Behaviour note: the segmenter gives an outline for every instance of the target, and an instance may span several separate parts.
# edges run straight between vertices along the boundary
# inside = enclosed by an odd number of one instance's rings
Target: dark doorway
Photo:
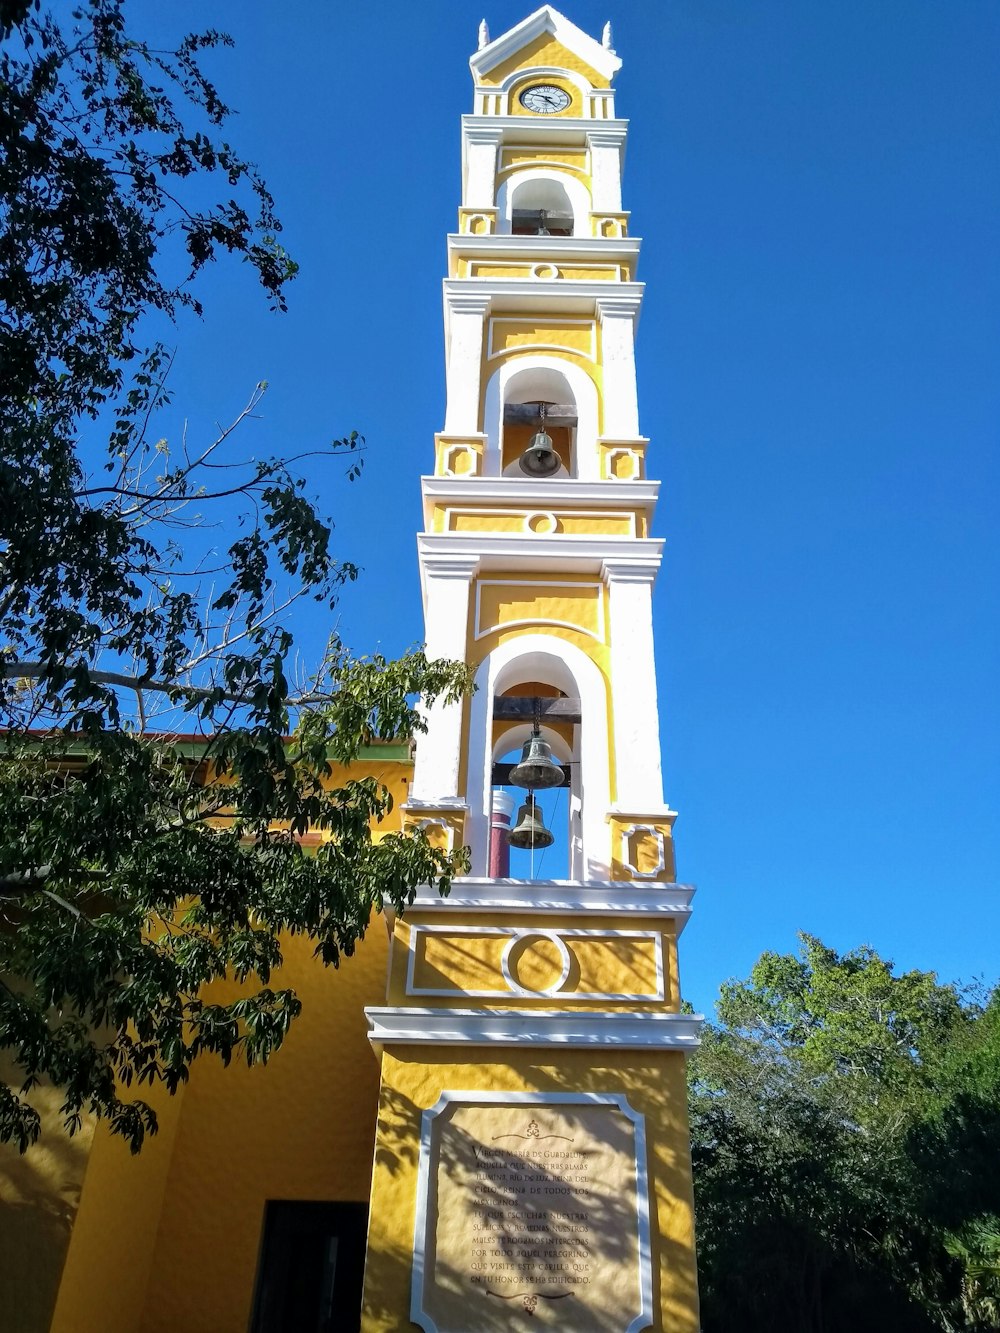
[[[368,1203],[269,1201],[266,1206],[250,1333],[359,1333],[368,1212]]]

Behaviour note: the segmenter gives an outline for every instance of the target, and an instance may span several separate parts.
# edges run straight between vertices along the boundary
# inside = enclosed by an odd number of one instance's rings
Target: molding
[[[446,796],[434,801],[425,801],[418,799],[410,799],[399,806],[401,812],[413,814],[458,813],[466,813],[470,807],[463,797]]]
[[[627,118],[596,119],[591,117],[539,117],[464,113],[461,118],[463,141],[479,128],[502,131],[502,141],[505,147],[509,139],[512,144],[520,143],[532,146],[536,144],[566,145],[570,147],[588,146],[592,135],[600,135],[602,147],[612,140],[620,145],[626,141],[629,122]],[[495,95],[502,91],[496,87],[489,87],[488,92]]]
[[[653,561],[658,566],[662,558],[664,539],[612,535],[491,533],[418,533],[418,554],[422,583],[433,561],[445,555],[479,557],[479,570],[485,573],[491,569],[539,571],[543,566],[547,574],[566,572],[601,572],[607,560],[624,565],[630,563],[643,570]],[[546,506],[543,480],[536,502],[538,509]]]
[[[613,557],[605,560],[602,570],[602,580],[609,589],[616,584],[642,584],[652,585],[656,578],[661,562],[659,558],[643,561],[638,559],[632,560]]]
[[[464,232],[448,233],[447,240],[448,251],[457,257],[468,258],[510,259],[514,261],[527,261],[535,254],[547,260],[559,258],[577,260],[592,259],[596,262],[620,261],[638,261],[642,240],[637,237],[552,236],[547,237],[523,236],[497,232],[481,235]]]
[[[637,287],[641,288],[644,284],[632,283],[615,284],[613,292],[609,292],[607,286],[603,286],[603,292],[598,292],[596,298],[596,309],[598,321],[602,323],[609,318],[627,318],[637,321],[641,306],[642,292],[634,294],[628,289]],[[565,284],[571,280],[560,278],[559,283]]]
[[[623,1050],[695,1050],[700,1044],[699,1032],[704,1022],[703,1015],[595,1011],[490,1010],[445,1008],[369,1006],[364,1009],[369,1026],[369,1040],[379,1053],[388,1045],[446,1046],[461,1045],[506,1048],[526,1046],[569,1049],[613,1048]],[[471,1058],[481,1064],[482,1051]]]
[[[428,1274],[426,1239],[432,1217],[430,1185],[434,1120],[452,1104],[533,1106],[608,1106],[624,1115],[632,1123],[635,1164],[637,1265],[639,1270],[640,1310],[623,1333],[638,1333],[652,1327],[654,1321],[650,1197],[644,1114],[632,1107],[625,1094],[610,1092],[488,1092],[444,1089],[434,1106],[422,1111],[415,1206],[410,1318],[427,1333],[439,1333],[437,1326],[424,1309],[424,1289]]]
[[[558,996],[567,1001],[594,1001],[646,1003],[662,1003],[666,1002],[665,969],[662,932],[657,930],[606,928],[589,929],[521,926],[478,926],[418,923],[411,926],[405,989],[406,996],[422,998],[467,998],[485,999],[538,998],[553,999]],[[645,939],[653,942],[656,977],[656,991],[635,992],[585,991],[561,992],[572,968],[572,957],[564,941],[578,938],[597,939]],[[451,937],[456,935],[505,937],[509,939],[501,960],[501,971],[508,989],[464,989],[457,985],[447,989],[416,986],[415,979],[418,941],[421,936]],[[551,986],[536,990],[524,986],[511,974],[510,953],[522,941],[545,937],[555,943],[563,963],[562,975]]]
[[[481,144],[499,146],[503,140],[503,129],[498,122],[499,118],[475,117],[476,124],[463,124],[463,137],[471,144]]]
[[[672,882],[638,883],[627,881],[533,880],[495,879],[468,876],[454,879],[448,898],[442,898],[432,886],[420,886],[408,910],[411,921],[415,914],[428,913],[437,917],[452,914],[494,914],[584,916],[671,918],[677,921],[679,935],[691,913],[691,903],[696,891],[694,886]],[[626,818],[656,819],[656,815],[630,815]]]
[[[540,499],[538,481],[523,477],[449,476],[430,474],[421,477],[422,496],[425,504],[425,524],[432,504],[491,506],[538,508]],[[574,512],[586,505],[586,513],[592,506],[607,510],[652,510],[657,501],[660,485],[658,480],[636,479],[591,481],[568,477],[545,479],[544,505],[548,511],[569,512],[566,506],[572,506]]]
[[[627,315],[637,320],[645,284],[635,281],[614,283],[614,297],[609,294],[608,280],[576,280],[568,277],[550,279],[528,278],[485,279],[481,278],[445,278],[443,284],[446,310],[470,313],[487,312],[494,298],[501,298],[503,303],[502,315],[508,317],[519,310],[549,316],[554,320],[578,313],[603,318],[599,307],[604,306],[609,317]]]
[[[423,571],[427,577],[444,580],[450,579],[471,582],[478,569],[479,561],[473,554],[453,553],[446,551],[429,551],[422,561]]]
[[[446,279],[445,290],[445,295],[448,308],[451,314],[485,315],[490,305],[490,295],[485,293],[481,290],[471,291],[450,287]],[[469,282],[469,279],[455,281]]]

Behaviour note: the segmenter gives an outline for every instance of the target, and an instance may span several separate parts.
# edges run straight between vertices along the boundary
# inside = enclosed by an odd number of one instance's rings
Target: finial
[[[604,24],[602,39],[602,44],[605,49],[610,52],[614,52],[612,33],[612,26],[610,20]]]
[[[490,43],[490,38],[488,25],[485,17],[479,25],[478,36],[478,48],[481,50]]]

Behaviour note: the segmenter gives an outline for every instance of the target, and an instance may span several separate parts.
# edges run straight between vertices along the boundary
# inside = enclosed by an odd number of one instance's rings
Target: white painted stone
[[[622,208],[622,161],[625,136],[624,128],[613,128],[604,123],[599,129],[588,130],[587,135],[591,164],[593,208],[595,212],[620,212]]]
[[[425,555],[422,559],[425,595],[425,650],[429,659],[445,658],[466,661],[466,638],[471,582],[478,564],[477,558]],[[450,704],[436,703],[423,710],[428,729],[417,741],[414,776],[410,794],[413,801],[431,804],[458,798],[463,702]]]
[[[490,303],[490,296],[462,293],[448,289],[446,296],[448,311],[448,359],[446,375],[447,400],[444,434],[478,433],[479,429],[481,363],[485,322]]]
[[[642,564],[632,561],[605,560],[604,577],[608,590],[612,710],[617,793],[616,805],[638,810],[660,805],[663,800],[651,593],[659,561]]]
[[[598,298],[597,309],[601,324],[604,379],[604,436],[613,438],[628,439],[640,436],[635,358],[635,326],[639,310],[639,301],[631,297],[616,297]]]

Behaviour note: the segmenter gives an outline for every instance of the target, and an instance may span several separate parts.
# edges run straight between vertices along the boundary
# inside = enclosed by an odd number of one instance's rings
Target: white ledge
[[[693,886],[669,882],[541,880],[493,879],[482,877],[463,877],[453,881],[451,893],[444,899],[429,885],[419,888],[406,916],[409,921],[416,912],[437,912],[484,913],[500,911],[513,911],[526,914],[604,914],[676,918],[683,925],[691,913],[691,903],[696,891]]]
[[[374,1007],[366,1007],[370,1041],[379,1053],[385,1045],[474,1045],[504,1047],[538,1046],[568,1049],[603,1048],[642,1050],[694,1050],[699,1044],[699,1031],[704,1022],[703,1015],[621,1012],[512,1010],[493,1011],[464,1009]]]

